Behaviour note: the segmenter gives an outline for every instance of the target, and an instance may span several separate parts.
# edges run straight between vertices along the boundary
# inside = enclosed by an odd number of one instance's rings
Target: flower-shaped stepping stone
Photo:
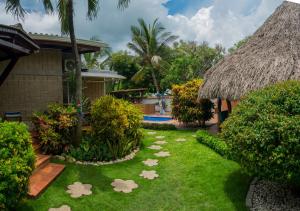
[[[184,142],[188,141],[184,138],[180,138],[175,140],[177,141],[175,142]]]
[[[158,132],[149,131],[151,132],[147,132],[148,135],[154,135]]]
[[[157,145],[152,145],[147,148],[151,149],[156,150],[160,150],[163,148],[161,146]]]
[[[142,162],[144,163],[144,164],[151,167],[154,166],[158,165],[158,160],[154,159],[148,159]]]
[[[146,179],[152,180],[158,177],[160,176],[156,173],[157,172],[153,170],[151,171],[145,171],[145,170],[139,175],[142,177]]]
[[[47,210],[49,211],[71,211],[71,208],[69,206],[65,205],[64,205],[59,208],[51,208]]]
[[[72,198],[78,198],[84,195],[90,195],[92,194],[91,187],[92,189],[92,185],[88,184],[83,184],[80,182],[76,182],[73,184],[68,186],[67,194],[68,193],[70,194]]]
[[[167,142],[165,141],[157,141],[155,142],[154,143],[154,144],[161,145],[167,144]]]
[[[159,152],[154,154],[155,156],[160,157],[169,157],[170,155],[170,153],[166,151],[161,151]]]
[[[166,137],[164,136],[157,136],[154,138],[159,139],[164,139]]]
[[[132,180],[128,180],[116,179],[110,184],[113,186],[115,191],[118,192],[129,193],[133,191],[131,190],[138,188],[138,185]]]

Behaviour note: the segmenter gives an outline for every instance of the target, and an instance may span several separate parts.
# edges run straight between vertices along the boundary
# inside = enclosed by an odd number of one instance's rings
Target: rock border
[[[112,161],[105,161],[103,162],[99,161],[95,162],[85,161],[79,161],[74,158],[70,156],[63,156],[59,155],[53,156],[55,158],[59,160],[68,162],[69,163],[80,165],[100,166],[102,166],[116,164],[120,163],[134,159],[137,154],[140,150],[139,148],[135,150],[131,153],[132,154],[127,155],[123,158]]]
[[[253,208],[253,202],[252,198],[253,200],[254,189],[256,184],[258,180],[258,178],[254,178],[250,184],[247,194],[245,203],[247,208],[250,210]]]

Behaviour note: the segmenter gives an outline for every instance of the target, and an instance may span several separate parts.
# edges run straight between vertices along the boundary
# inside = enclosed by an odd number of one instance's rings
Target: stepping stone
[[[150,167],[158,165],[158,160],[154,159],[148,159],[145,161],[142,162],[147,166],[151,166]]]
[[[152,131],[146,133],[149,135],[154,135],[158,133],[156,132],[150,132]]]
[[[152,180],[158,177],[160,176],[156,173],[157,172],[153,170],[151,171],[145,171],[145,170],[139,175],[142,177],[149,180]]]
[[[166,151],[161,151],[159,152],[154,154],[155,156],[160,157],[169,157],[170,155],[170,153]]]
[[[92,185],[88,184],[83,184],[80,182],[76,182],[73,184],[68,186],[67,194],[68,193],[70,194],[72,198],[78,198],[84,195],[90,195],[92,194],[91,187],[92,189]]]
[[[197,136],[196,135],[192,135],[192,137],[196,138]]]
[[[71,208],[69,206],[65,205],[64,205],[59,208],[51,208],[47,210],[49,211],[71,211]]]
[[[163,148],[161,146],[157,145],[150,145],[152,146],[148,147],[149,149],[156,150],[160,150]]]
[[[157,141],[155,142],[154,143],[154,144],[161,145],[167,144],[167,142],[165,141]]]
[[[164,136],[157,136],[154,138],[159,139],[164,139],[166,137]]]
[[[115,191],[118,192],[129,193],[133,191],[131,190],[138,188],[138,185],[132,180],[128,180],[116,179],[110,184],[113,186]]]
[[[184,142],[188,141],[184,138],[180,138],[175,140],[177,141],[175,142]]]

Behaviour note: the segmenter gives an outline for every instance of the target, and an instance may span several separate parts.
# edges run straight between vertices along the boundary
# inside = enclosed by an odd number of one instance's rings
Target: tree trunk
[[[68,12],[69,18],[68,16],[69,26],[70,38],[71,40],[72,48],[75,64],[75,69],[76,91],[75,95],[76,105],[78,109],[77,120],[78,118],[78,123],[76,127],[75,138],[74,143],[75,145],[79,145],[81,141],[82,131],[82,107],[81,103],[82,97],[82,86],[81,67],[81,63],[75,34],[74,23],[73,14],[74,16],[73,0],[69,0],[68,8],[69,14]]]
[[[156,78],[155,73],[153,67],[151,67],[151,73],[153,80],[156,90],[157,93],[160,94],[160,90],[157,79]]]

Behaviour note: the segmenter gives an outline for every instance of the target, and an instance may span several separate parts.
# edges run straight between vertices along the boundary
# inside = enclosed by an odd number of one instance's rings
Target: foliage
[[[21,199],[25,197],[27,193],[27,189],[30,176],[34,168],[34,164],[35,158],[32,145],[31,143],[30,134],[26,125],[22,123],[3,122],[5,123],[0,123],[0,210],[9,210],[15,207]]]
[[[181,84],[196,78],[202,77],[206,71],[219,61],[223,57],[224,53],[224,49],[219,44],[214,48],[210,47],[205,42],[199,45],[195,42],[188,42],[180,41],[179,43],[175,43],[172,50],[173,58],[170,62],[170,67],[164,72],[164,76],[161,82],[161,86],[165,89],[170,89],[173,84]]]
[[[117,99],[111,96],[104,96],[99,99],[93,103],[91,111],[91,123],[93,136],[95,140],[95,144],[99,146],[105,144],[108,146],[111,156],[115,159],[121,158],[128,154],[132,151],[140,146],[141,134],[140,128],[141,126],[142,115],[140,111],[133,105],[126,101]]]
[[[245,44],[246,44],[251,37],[252,36],[249,36],[245,38],[234,44],[234,46],[228,49],[229,54],[233,54],[234,52],[240,48]]]
[[[196,136],[197,140],[202,144],[206,145],[207,146],[216,152],[223,156],[227,156],[228,154],[228,148],[226,143],[221,139],[216,136],[214,136],[210,134],[206,131],[202,130],[198,130],[200,131],[197,131]]]
[[[299,152],[300,148],[300,82],[293,81],[290,81],[273,85],[258,91],[254,91],[244,98],[234,110],[229,119],[225,121],[222,127],[222,137],[227,143],[233,158],[240,163],[242,167],[247,173],[263,178],[285,183],[295,183],[300,186],[300,156]]]
[[[109,161],[113,159],[113,158],[108,148],[107,144],[104,143],[100,145],[94,140],[96,139],[89,134],[85,134],[87,135],[83,135],[83,139],[79,146],[78,147],[74,147],[72,146],[67,154],[80,161]]]
[[[151,123],[143,123],[142,126],[144,129],[159,130],[177,130],[176,126],[172,124],[167,124]]]
[[[192,123],[197,122],[198,124],[203,126],[206,121],[212,118],[213,115],[212,110],[214,105],[210,100],[204,99],[197,101],[199,88],[200,88],[203,82],[201,79],[195,79],[197,80],[190,81],[183,85],[174,85],[172,89],[173,98],[172,105],[172,113],[173,117],[177,119],[181,122],[188,123]]]
[[[72,106],[64,106],[57,104],[50,104],[48,107],[48,111],[44,113],[33,113],[33,123],[37,132],[38,136],[38,140],[40,141],[42,151],[45,153],[60,154],[68,150],[68,149],[72,143],[72,139],[75,127],[77,123],[77,117],[76,119],[77,114],[76,109]]]
[[[153,82],[157,93],[160,93],[160,90],[158,78],[159,72],[163,69],[164,61],[164,56],[165,48],[168,48],[168,44],[174,42],[178,37],[173,35],[169,32],[165,32],[165,27],[157,20],[159,19],[154,20],[153,24],[148,24],[142,19],[138,19],[139,26],[132,26],[131,28],[132,38],[132,42],[128,43],[128,47],[133,51],[140,57],[141,61],[142,68],[138,71],[132,79],[137,80],[142,77],[139,75],[144,75],[144,71],[150,72],[152,77]]]

